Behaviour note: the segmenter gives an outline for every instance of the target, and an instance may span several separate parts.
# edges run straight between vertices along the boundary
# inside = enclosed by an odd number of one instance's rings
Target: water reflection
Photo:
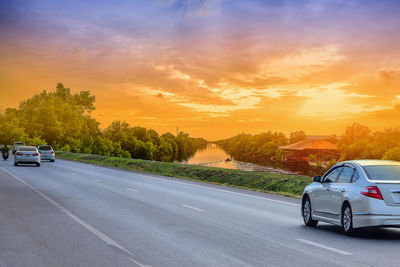
[[[243,162],[235,160],[221,148],[215,144],[208,144],[206,148],[198,151],[190,158],[181,162],[184,163],[194,165],[198,165],[215,167],[231,169],[237,169],[251,171],[262,171],[280,173],[294,174],[294,172],[287,170],[270,166],[264,166],[256,164]]]
[[[206,148],[198,150],[194,155],[185,161],[184,162],[184,163],[191,164],[202,164],[219,161],[225,161],[228,157],[230,160],[231,156],[230,155],[225,152],[225,151],[215,144],[208,144]]]

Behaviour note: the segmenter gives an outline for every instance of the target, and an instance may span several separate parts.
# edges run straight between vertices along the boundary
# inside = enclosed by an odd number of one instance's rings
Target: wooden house
[[[338,160],[340,155],[337,149],[335,144],[325,138],[321,137],[313,137],[285,146],[280,147],[282,150],[282,161],[290,163],[291,162],[295,163],[298,162],[309,163],[313,161],[317,161],[322,162],[329,161],[330,159],[334,159]]]

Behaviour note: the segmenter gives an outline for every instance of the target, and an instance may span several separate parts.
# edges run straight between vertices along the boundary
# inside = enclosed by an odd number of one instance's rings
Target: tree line
[[[342,160],[361,159],[379,159],[396,160],[400,161],[400,128],[391,128],[373,132],[366,126],[356,123],[346,128],[345,132],[337,143],[338,149],[340,151]]]
[[[264,133],[254,135],[243,133],[227,139],[218,141],[217,142],[223,149],[235,159],[240,161],[258,163],[264,163],[270,161],[275,158],[280,158],[280,151],[279,147],[289,144],[289,139],[284,133],[280,132],[273,132],[269,131]],[[299,141],[299,137],[293,137],[297,134],[293,134],[291,141],[295,142]]]
[[[328,140],[335,144],[340,154],[340,161],[358,159],[379,159],[400,160],[400,129],[396,128],[373,132],[366,126],[355,123],[346,128],[345,132],[339,137],[331,136]],[[288,136],[281,132],[270,132],[253,135],[243,133],[233,137],[223,140],[217,142],[225,151],[236,159],[242,161],[257,163],[265,163],[275,159],[280,160],[282,151],[279,147],[297,142],[306,139],[306,134],[302,131],[293,132]],[[327,167],[331,166],[336,163],[336,159],[332,159],[326,158]]]
[[[54,149],[68,152],[89,153],[110,156],[129,157],[148,160],[167,161],[183,160],[194,154],[197,149],[206,147],[207,141],[201,138],[192,138],[188,134],[181,132],[176,135],[169,133],[160,135],[154,130],[136,126],[134,127],[125,122],[117,121],[112,122],[108,127],[102,130],[98,121],[90,115],[95,108],[95,96],[88,91],[83,91],[73,94],[69,88],[65,87],[62,83],[58,83],[55,91],[49,92],[45,91],[21,102],[17,108],[7,108],[4,113],[0,113],[0,144],[11,144],[15,141],[23,141],[28,145],[48,144],[52,145]]]

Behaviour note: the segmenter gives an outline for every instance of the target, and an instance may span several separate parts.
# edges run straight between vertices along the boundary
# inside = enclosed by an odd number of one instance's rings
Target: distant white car
[[[53,149],[50,145],[39,145],[38,148],[38,152],[39,150],[41,160],[49,160],[50,162],[54,162],[55,160],[55,153]]]
[[[40,164],[40,154],[36,147],[32,146],[19,146],[14,156],[14,166],[18,166],[20,164],[36,164],[39,168]]]

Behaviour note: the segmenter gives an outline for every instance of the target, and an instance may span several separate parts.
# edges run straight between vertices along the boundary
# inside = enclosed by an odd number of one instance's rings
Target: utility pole
[[[179,132],[179,127],[176,127],[176,136],[178,136]]]

